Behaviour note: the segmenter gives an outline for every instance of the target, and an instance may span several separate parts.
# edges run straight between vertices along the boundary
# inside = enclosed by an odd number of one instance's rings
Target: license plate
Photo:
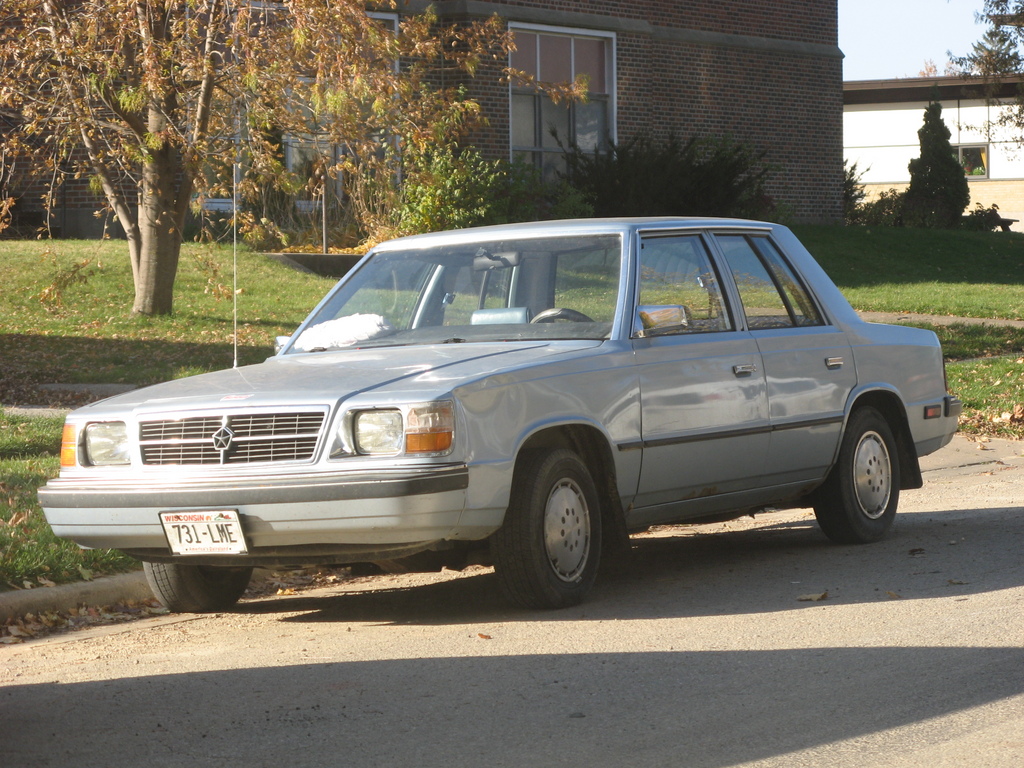
[[[160,513],[161,521],[172,553],[182,555],[205,554],[247,554],[247,548],[237,511],[233,510],[215,510],[213,511],[185,511]]]

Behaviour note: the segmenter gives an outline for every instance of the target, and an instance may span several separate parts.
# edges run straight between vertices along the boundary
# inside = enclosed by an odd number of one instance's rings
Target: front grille
[[[291,461],[308,461],[313,458],[326,417],[326,409],[312,411],[246,412],[172,419],[140,421],[139,434],[143,465],[212,465]]]

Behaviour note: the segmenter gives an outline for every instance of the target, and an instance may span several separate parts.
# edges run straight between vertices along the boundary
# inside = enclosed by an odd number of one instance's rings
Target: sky
[[[926,60],[933,60],[941,74],[948,59],[947,50],[957,57],[969,53],[974,43],[981,39],[987,27],[975,22],[975,13],[983,10],[984,0],[839,0],[839,43],[844,55],[844,80],[883,79],[918,76]]]

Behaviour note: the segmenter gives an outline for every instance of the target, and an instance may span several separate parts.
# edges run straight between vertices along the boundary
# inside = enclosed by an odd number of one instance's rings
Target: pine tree
[[[942,105],[934,100],[925,110],[923,127],[918,131],[921,156],[910,161],[909,168],[911,179],[905,198],[904,221],[907,226],[935,228],[958,228],[964,210],[971,200],[967,180],[949,140],[951,135],[942,118]]]
[[[993,26],[985,33],[981,41],[974,43],[972,50],[965,59],[968,64],[968,70],[971,74],[995,76],[1020,71],[1022,64],[1021,57],[1017,49],[1017,44],[1010,33],[1001,27]]]

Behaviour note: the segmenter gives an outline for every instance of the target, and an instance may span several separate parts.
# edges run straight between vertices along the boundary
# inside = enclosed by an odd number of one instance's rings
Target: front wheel
[[[148,583],[157,599],[172,612],[205,612],[229,609],[239,600],[249,583],[254,568],[246,566],[207,566],[157,562],[144,562],[144,570]]]
[[[528,608],[564,608],[580,603],[593,585],[599,564],[601,545],[601,516],[597,491],[589,472],[577,454],[565,448],[532,452],[522,457],[514,478],[511,499],[504,524],[491,541],[496,570],[502,590],[512,603]]]
[[[837,463],[816,495],[814,510],[819,526],[828,538],[838,543],[868,543],[881,539],[892,525],[898,505],[900,482],[900,468],[896,443],[889,425],[880,412],[872,407],[858,409],[851,417],[843,436]]]

